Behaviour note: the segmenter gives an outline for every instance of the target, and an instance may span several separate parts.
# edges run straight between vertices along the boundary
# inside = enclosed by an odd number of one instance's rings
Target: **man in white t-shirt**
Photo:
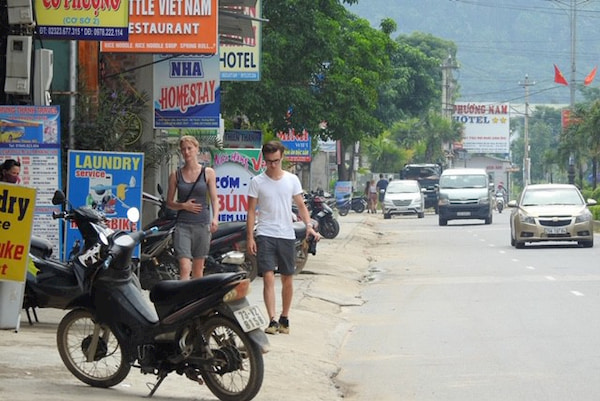
[[[267,166],[267,170],[251,180],[248,193],[247,236],[247,246],[249,251],[257,256],[259,275],[263,277],[263,296],[270,322],[265,332],[269,334],[285,333],[289,335],[289,315],[293,294],[293,276],[295,268],[295,236],[292,213],[292,200],[297,204],[300,218],[307,226],[307,236],[312,235],[318,241],[321,236],[313,229],[309,212],[304,203],[302,188],[298,177],[282,169],[282,161],[285,149],[280,141],[270,141],[262,146],[262,154]],[[275,269],[280,273],[282,282],[282,311],[278,321],[276,320]],[[256,228],[256,241],[254,235],[257,207],[259,211],[258,224]]]

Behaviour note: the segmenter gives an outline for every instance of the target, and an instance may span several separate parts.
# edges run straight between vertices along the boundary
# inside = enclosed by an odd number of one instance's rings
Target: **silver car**
[[[575,241],[584,247],[593,247],[594,241],[593,217],[587,206],[596,204],[595,200],[591,199],[585,200],[575,185],[563,184],[537,184],[527,186],[522,192],[518,201],[512,200],[506,205],[512,209],[510,220],[511,238],[511,245],[517,248],[523,248],[527,242],[565,241]]]
[[[411,214],[416,214],[420,218],[424,218],[424,196],[418,181],[414,180],[396,180],[389,183],[386,190],[383,202],[383,214],[385,219],[390,219],[393,214],[398,214],[402,215]]]

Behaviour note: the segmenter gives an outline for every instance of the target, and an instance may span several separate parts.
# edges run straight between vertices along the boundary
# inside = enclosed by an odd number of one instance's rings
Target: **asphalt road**
[[[585,249],[572,246],[538,246],[517,250],[509,245],[508,212],[496,214],[492,225],[484,225],[477,221],[450,222],[448,227],[438,227],[436,215],[428,215],[423,219],[404,217],[379,222],[376,226],[382,237],[377,259],[371,263],[369,283],[361,293],[366,303],[361,307],[344,307],[344,312],[354,324],[342,348],[339,361],[341,368],[337,380],[345,391],[345,400],[491,401],[522,400],[596,400],[600,391],[600,383],[597,378],[600,367],[600,272],[598,265],[600,247]]]

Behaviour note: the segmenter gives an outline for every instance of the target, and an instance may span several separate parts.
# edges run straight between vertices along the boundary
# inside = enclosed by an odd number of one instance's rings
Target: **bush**
[[[595,221],[600,220],[600,205],[596,205],[594,206],[590,206],[589,209],[591,212]]]

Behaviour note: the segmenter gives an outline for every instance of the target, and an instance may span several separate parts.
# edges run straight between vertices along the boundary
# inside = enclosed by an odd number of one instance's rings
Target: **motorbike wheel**
[[[264,374],[264,361],[259,348],[242,329],[236,322],[220,316],[211,317],[202,327],[204,337],[213,356],[209,364],[205,365],[201,373],[206,385],[219,400],[226,401],[249,401],[257,395],[262,385]]]
[[[365,209],[365,205],[361,202],[359,203],[357,203],[353,208],[353,210],[357,213],[363,213]]]
[[[247,252],[245,255],[245,261],[241,266],[241,267],[246,273],[246,277],[252,281],[257,277],[258,273],[258,266],[257,262],[256,257],[255,255],[251,255]]]
[[[118,340],[107,326],[97,324],[89,311],[81,309],[75,309],[70,312],[60,321],[57,331],[57,345],[60,356],[67,369],[82,382],[94,387],[108,388],[117,385],[125,379],[130,371],[131,365],[127,362],[122,348]],[[94,348],[96,349],[91,361],[88,361],[87,351]]]
[[[296,275],[301,273],[306,264],[308,257],[308,249],[309,245],[307,240],[305,239],[300,242],[296,244],[296,252],[295,269],[294,274]]]
[[[323,220],[319,222],[319,231],[322,236],[327,239],[332,239],[336,237],[339,233],[340,228],[339,224],[337,220],[333,218],[329,218]]]
[[[338,208],[338,212],[340,216],[346,216],[349,212],[350,208],[345,206],[341,206],[343,207]]]

